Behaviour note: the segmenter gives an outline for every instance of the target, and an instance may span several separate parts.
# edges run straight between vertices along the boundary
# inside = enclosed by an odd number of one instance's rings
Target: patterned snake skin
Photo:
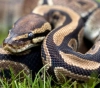
[[[51,35],[46,37],[43,44],[42,48],[42,52],[41,50],[41,46],[37,46],[30,49],[31,51],[28,53],[18,55],[10,53],[9,53],[1,48],[0,49],[1,53],[0,54],[0,68],[1,66],[0,73],[0,77],[3,78],[3,76],[5,76],[7,79],[11,79],[10,72],[10,67],[13,68],[14,74],[16,74],[22,70],[24,70],[24,71],[27,75],[31,73],[32,70],[32,72],[33,80],[34,78],[36,73],[40,70],[44,63],[45,64],[49,64],[47,68],[50,74],[51,74],[55,75],[58,80],[63,79],[59,76],[62,76],[58,73],[61,72],[66,76],[74,78],[79,80],[80,79],[83,81],[88,79],[90,78],[90,74],[94,71],[96,71],[99,73],[100,73],[100,69],[98,67],[99,66],[98,63],[96,63],[98,60],[98,58],[93,60],[89,62],[88,59],[90,57],[92,57],[91,55],[89,57],[88,51],[85,55],[78,53],[75,52],[77,47],[75,45],[71,45],[73,41],[73,43],[75,43],[80,40],[81,32],[78,30],[76,29],[80,28],[80,30],[83,26],[83,21],[81,20],[79,15],[76,15],[75,16],[77,21],[78,18],[78,22],[74,23],[77,24],[74,26],[77,31],[73,32],[75,30],[73,30],[71,35],[78,34],[80,34],[76,36],[70,37],[70,33],[68,36],[64,35],[65,36],[64,39],[68,40],[66,42],[66,44],[68,49],[66,52],[66,49],[64,47],[65,42],[62,41],[63,39],[63,37],[59,37],[61,38],[57,43],[56,39],[58,38],[54,37],[55,35],[59,35],[59,31],[57,34],[58,29],[62,28],[62,23],[64,27],[65,25],[64,23],[70,24],[69,23],[73,22],[74,18],[73,16],[71,19],[70,15],[72,16],[72,14],[69,15],[68,13],[67,16],[66,15],[68,21],[65,21],[65,18],[61,18],[66,22],[61,23],[61,25],[59,21],[60,27],[52,32],[51,33],[50,31]],[[8,37],[13,35],[10,34],[6,39],[4,42],[3,47],[5,47],[6,44],[11,41],[12,44],[13,45],[12,41],[22,40],[21,39],[19,39],[23,36],[16,37],[13,39],[14,38],[10,37],[12,38]],[[70,55],[67,57],[75,57],[76,63],[71,63],[70,59],[69,58],[69,62],[65,60],[64,56],[65,57],[67,55],[63,54],[67,52]],[[38,33],[40,33],[40,36],[43,36],[42,39],[41,38],[37,38],[37,39],[42,40],[44,38],[43,34],[47,34],[47,31],[44,30],[40,32],[36,31],[34,32],[32,29],[32,33],[37,33],[35,36],[35,37],[39,35]],[[93,56],[94,57],[99,57],[99,54],[98,54],[100,51],[98,48],[95,47],[91,49],[93,49],[96,48],[95,52],[94,52],[92,53],[90,49],[89,53],[90,51],[90,55],[91,54],[94,54]],[[81,63],[81,59],[85,58],[86,60],[87,61],[83,60],[84,63],[83,64],[82,62],[83,66],[80,66],[80,64],[75,64],[80,61]],[[35,12],[38,7],[36,7],[36,8],[32,13],[40,14],[40,16],[43,9],[39,9],[42,11]],[[90,14],[88,14],[84,12],[86,14],[80,13],[79,13],[76,11],[79,14],[81,14],[81,17],[84,18],[89,15]],[[92,63],[97,66],[97,68],[97,70],[95,66],[93,71],[92,68],[90,65]],[[57,5],[61,4],[59,0],[59,3],[54,3],[58,1],[54,0],[53,4],[56,5]],[[25,26],[24,29],[28,36],[27,31],[30,32],[31,29],[30,30],[25,30],[26,27],[27,27],[25,23],[25,25],[22,26]],[[93,9],[92,7],[90,12],[96,8],[97,8],[97,4],[94,4],[94,8]],[[55,9],[58,8],[57,11],[60,12],[59,10],[60,10],[64,7],[59,8],[59,5],[58,7],[54,7]],[[16,29],[17,28],[16,23],[15,26],[11,29],[14,30],[15,32],[19,29],[15,30],[14,29],[14,28]],[[89,64],[90,68],[86,69],[86,63],[88,63]],[[69,9],[65,9],[74,14],[74,12],[74,7],[72,7],[73,11],[73,12],[71,12]],[[32,22],[31,24],[31,21],[29,25],[27,26],[31,28]],[[33,39],[32,42],[36,42],[37,43],[38,41]],[[64,15],[65,14],[62,9],[61,13]],[[67,6],[70,7],[72,6],[69,6],[74,4],[72,3]],[[52,28],[54,28],[54,23],[52,23]],[[38,26],[35,24],[33,28],[35,28]],[[63,51],[56,52],[56,50],[60,50],[59,49]],[[8,45],[4,49],[8,50],[7,49],[7,48],[10,44]],[[83,5],[85,3],[80,2],[79,3]],[[71,48],[74,47],[73,50],[75,51],[71,51]],[[46,2],[46,4],[50,4],[50,2]],[[44,17],[48,20],[50,18],[46,17]],[[21,26],[23,25],[17,24],[21,27],[18,28],[23,27]],[[39,26],[43,25],[40,22]],[[25,41],[27,40],[26,35],[24,36],[26,39]],[[19,19],[17,22],[20,23]],[[7,41],[10,39],[12,39],[13,40]],[[41,56],[41,51],[42,53],[42,59]],[[67,38],[67,37],[69,37],[69,41]],[[59,58],[57,62],[57,57]],[[2,70],[4,71],[4,75],[2,71]],[[45,15],[46,16],[47,16],[46,12]],[[25,21],[22,22],[22,23],[23,24]],[[70,38],[71,38],[73,39],[70,40]],[[58,27],[58,25],[55,26]],[[70,28],[72,26],[71,24]],[[97,46],[99,44],[98,42]],[[65,62],[63,61],[64,59],[65,61]],[[74,60],[71,61],[74,62]],[[80,10],[79,7],[78,9]],[[45,11],[47,10],[46,8]],[[66,30],[65,32],[67,33]],[[14,49],[14,46],[12,46],[13,47]],[[49,0],[51,1],[53,0]],[[79,0],[75,0],[77,1]],[[65,6],[64,8],[66,8]],[[42,15],[44,15],[43,13]],[[15,43],[17,43],[16,41]],[[56,49],[55,47],[56,45]],[[58,47],[59,45],[60,47]],[[43,64],[42,62],[43,60]],[[65,4],[66,6],[66,3]],[[79,19],[78,17],[79,16]],[[48,30],[48,27],[47,28]],[[42,32],[44,33],[41,33]],[[33,35],[32,36],[33,38]],[[77,39],[78,38],[80,39]],[[21,45],[21,42],[20,43]],[[60,45],[61,43],[61,46]],[[13,52],[13,49],[12,50]],[[97,53],[95,54],[94,53]]]

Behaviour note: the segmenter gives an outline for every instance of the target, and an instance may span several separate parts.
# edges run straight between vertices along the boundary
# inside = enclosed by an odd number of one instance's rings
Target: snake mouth
[[[4,44],[3,47],[3,49],[9,52],[14,53],[20,53],[25,51],[33,47],[38,46],[33,44],[29,44],[22,46],[16,46],[8,44]]]

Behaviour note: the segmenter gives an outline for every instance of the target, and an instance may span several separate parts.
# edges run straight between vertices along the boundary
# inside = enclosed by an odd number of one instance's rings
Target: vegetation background
[[[35,6],[36,8],[38,0],[0,0],[0,45],[2,45],[2,42],[7,35],[8,33],[8,29],[9,31],[12,27],[12,26],[14,23],[15,22],[21,17],[30,13],[31,13],[31,12],[34,8]]]

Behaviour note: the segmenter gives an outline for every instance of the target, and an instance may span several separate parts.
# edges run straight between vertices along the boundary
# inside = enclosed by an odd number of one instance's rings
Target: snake
[[[4,69],[5,69],[10,66],[13,67],[14,71],[19,70],[17,71],[24,69],[24,70],[28,75],[30,72],[30,70],[33,70],[33,74],[39,65],[39,69],[41,68],[42,64],[46,67],[46,71],[50,74],[56,77],[57,80],[62,82],[65,78],[70,78],[83,81],[86,81],[90,79],[92,74],[97,74],[99,78],[100,70],[100,62],[99,58],[100,56],[99,51],[100,53],[100,49],[99,42],[100,44],[99,38],[95,43],[85,54],[78,52],[78,49],[81,44],[83,34],[84,18],[94,11],[97,7],[98,6],[94,1],[90,0],[91,1],[81,0],[75,0],[77,2],[74,2],[74,0],[68,0],[65,1],[72,4],[67,5],[67,7],[65,2],[61,3],[60,4],[60,0],[59,0],[59,4],[56,0],[53,0],[58,4],[51,5],[40,5],[35,8],[32,12],[26,16],[22,17],[14,23],[14,24],[7,37],[3,42],[3,48],[1,48],[0,60],[3,65],[3,66],[0,64],[3,68]],[[79,12],[76,12],[76,10],[74,10],[73,2],[75,3],[75,7],[79,10]],[[84,8],[83,9],[83,14],[80,8],[81,4]],[[87,3],[88,8],[89,9],[85,8]],[[79,7],[77,8],[77,3]],[[47,0],[46,3],[47,4]]]

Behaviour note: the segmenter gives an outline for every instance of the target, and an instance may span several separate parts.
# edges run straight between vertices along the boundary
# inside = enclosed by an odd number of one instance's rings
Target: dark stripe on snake
[[[81,5],[83,5],[88,4],[82,1],[76,1]]]
[[[44,4],[45,4],[49,3],[46,1],[48,0],[43,0],[42,6]]]
[[[39,37],[37,36],[41,37],[45,35],[46,36],[50,31],[51,30],[47,30],[41,33],[34,34],[34,38]]]
[[[47,30],[41,33],[33,34],[33,38],[35,38],[39,36],[40,37],[44,37],[45,34],[45,36],[51,31]],[[27,38],[22,38],[17,41],[24,41],[24,42],[32,39],[31,37],[29,40],[28,36]]]
[[[85,70],[79,67],[70,65],[68,63],[64,62],[64,61],[58,52],[59,50],[59,49],[66,53],[72,54],[84,59],[84,56],[87,57],[86,59],[88,59],[88,58],[87,55],[81,55],[81,54],[74,51],[69,47],[67,46],[67,42],[69,42],[69,40],[73,37],[73,38],[76,37],[76,40],[78,36],[74,36],[75,35],[74,32],[69,34],[70,35],[65,36],[66,42],[65,46],[66,45],[66,49],[64,45],[64,48],[63,46],[64,42],[62,40],[63,44],[61,44],[61,45],[57,47],[54,43],[53,40],[53,36],[55,32],[56,34],[57,29],[58,31],[60,27],[58,28],[55,30],[53,30],[52,34],[51,32],[47,39],[46,43],[48,46],[47,47],[50,54],[51,60],[51,66],[54,67],[62,67],[72,72],[73,73],[83,75],[88,76],[92,75],[90,74],[96,71],[92,70],[86,70],[85,68]],[[82,25],[81,26],[79,26],[76,28],[75,33],[78,34],[79,30],[83,24],[82,23],[82,22],[81,18],[78,23],[80,24],[78,25],[80,25],[81,23]],[[100,72],[100,68],[96,69],[94,69],[98,71],[95,73],[99,73]],[[70,20],[68,23],[67,21],[67,24],[71,22]],[[66,18],[70,18],[70,19],[72,18],[68,17]],[[64,26],[66,22],[65,22],[63,26]],[[95,59],[94,57],[93,59]]]
[[[57,48],[59,48],[65,53],[72,54],[78,56],[79,58],[83,58],[84,59],[93,61],[98,62],[100,62],[100,58],[98,58],[100,54],[100,48],[97,53],[96,51],[96,53],[92,55],[93,54],[85,54],[77,53],[77,52],[72,50],[71,48],[67,46],[67,42],[69,42],[70,39],[75,38],[78,42],[77,38],[78,39],[77,33],[78,35],[79,31],[79,30],[81,26],[79,28],[79,26],[74,30],[75,31],[66,36],[65,37],[63,41],[67,41],[65,42],[61,42],[63,43]],[[80,24],[83,22],[79,21]],[[66,49],[65,47],[66,44]],[[64,46],[64,47],[63,48],[63,46]],[[91,59],[90,60],[90,58],[91,58]]]
[[[53,29],[55,24],[53,21],[51,21],[51,18],[54,20],[55,18],[51,17],[55,12],[59,12],[60,14],[65,15],[67,16],[67,21],[65,22],[67,24],[73,20],[70,18],[70,16],[64,12],[56,9],[50,9],[49,11],[44,14],[45,19],[49,22],[49,21]],[[63,25],[61,27],[62,27]],[[49,17],[50,17],[50,18]],[[58,18],[59,19],[59,18]]]
[[[47,40],[47,42],[45,43],[49,44],[52,43],[53,44],[52,42],[53,42],[53,39],[51,39],[52,38],[55,32],[61,28],[62,26],[56,29],[55,31],[54,29],[52,31],[54,31],[54,32],[52,32],[52,35],[49,36],[52,36],[52,37],[50,37],[50,39],[48,37],[49,41]],[[46,19],[49,20],[49,18],[46,17],[49,17],[49,15],[53,14],[53,12],[55,12],[55,10],[54,9],[47,12],[47,13],[45,13],[45,17]],[[60,12],[64,13],[66,15],[68,16],[66,22],[64,24],[66,24],[67,25],[68,23],[71,23],[72,20],[69,15],[61,11]],[[41,50],[43,51],[42,53],[44,53],[42,54],[43,56],[42,57],[45,57],[45,58],[42,58],[46,60],[46,55],[43,48],[43,45]],[[58,11],[57,9],[56,11]],[[48,43],[48,42],[50,42]],[[54,48],[54,49],[56,49]],[[45,55],[44,54],[45,54]]]
[[[42,63],[41,54],[41,46],[36,47],[32,48],[30,53],[25,55],[20,55],[6,54],[0,54],[0,60],[8,60],[21,63],[26,64],[24,65],[28,66],[28,69],[29,67],[32,72],[32,77],[34,78],[36,73],[40,70],[43,65]],[[35,66],[34,67],[34,65],[35,65]]]

